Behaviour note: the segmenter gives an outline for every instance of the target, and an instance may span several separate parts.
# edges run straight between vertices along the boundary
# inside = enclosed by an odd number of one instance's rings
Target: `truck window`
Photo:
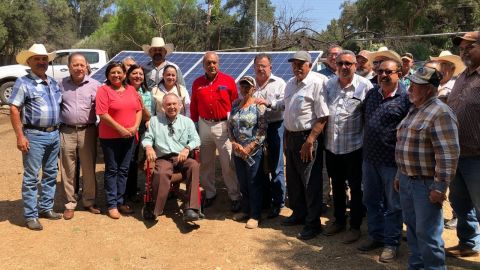
[[[88,63],[93,64],[95,64],[99,62],[99,54],[96,52],[79,52],[84,55],[88,62]]]

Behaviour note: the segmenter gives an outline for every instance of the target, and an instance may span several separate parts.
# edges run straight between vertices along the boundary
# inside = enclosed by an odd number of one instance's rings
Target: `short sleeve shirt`
[[[285,90],[284,105],[285,105],[284,120],[284,124],[286,129],[293,132],[298,131],[303,131],[311,129],[314,123],[317,119],[328,116],[329,112],[326,100],[326,93],[324,90],[323,85],[327,78],[320,74],[310,71],[302,81],[298,82],[295,77],[291,78],[287,83]]]

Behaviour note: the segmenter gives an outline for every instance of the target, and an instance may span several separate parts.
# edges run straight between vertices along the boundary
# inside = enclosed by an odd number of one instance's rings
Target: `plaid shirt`
[[[410,176],[423,176],[434,177],[435,182],[430,189],[445,192],[449,183],[454,177],[459,156],[460,149],[456,117],[450,108],[436,97],[427,101],[418,108],[412,106],[409,112],[402,122],[397,127],[397,142],[395,152],[396,162],[400,171],[404,174]]]
[[[364,120],[362,107],[366,94],[373,86],[369,80],[355,74],[351,83],[343,89],[340,85],[338,77],[334,77],[326,82],[324,87],[327,92],[327,103],[330,114],[328,118],[326,130],[325,143],[326,149],[335,154],[345,154],[350,153],[361,148],[363,144],[363,136]]]
[[[12,94],[9,99],[8,104],[21,108],[22,122],[24,124],[40,127],[46,127],[58,125],[60,121],[60,104],[62,100],[62,95],[58,83],[53,78],[49,77],[44,81],[40,78],[31,72],[28,75],[18,78],[13,87]]]

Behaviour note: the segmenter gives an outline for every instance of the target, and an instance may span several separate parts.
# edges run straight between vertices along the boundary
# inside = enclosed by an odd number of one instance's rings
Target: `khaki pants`
[[[158,216],[162,214],[170,190],[172,173],[181,171],[183,180],[186,182],[186,192],[188,199],[184,205],[185,209],[193,209],[198,210],[200,209],[199,194],[199,163],[193,159],[188,158],[182,163],[178,163],[178,157],[174,156],[166,159],[160,158],[156,159],[153,181],[153,192],[155,203],[154,215]]]
[[[215,180],[215,165],[216,149],[219,153],[220,161],[224,182],[227,188],[228,194],[231,200],[240,200],[240,194],[232,157],[232,146],[228,138],[227,121],[215,122],[211,122],[201,119],[199,120],[199,134],[201,142],[200,151],[200,178],[201,184],[206,193],[206,198],[211,198],[216,195]]]
[[[78,129],[62,126],[60,129],[60,135],[61,147],[60,151],[61,177],[67,202],[66,201],[65,208],[73,210],[76,208],[77,202],[77,198],[75,194],[75,171],[77,163],[77,159],[80,158],[81,164],[83,184],[82,195],[82,203],[84,207],[89,207],[95,204],[97,183],[95,173],[96,151],[96,145],[97,131],[95,126],[91,126],[83,129]],[[77,156],[77,148],[78,150],[78,157]]]

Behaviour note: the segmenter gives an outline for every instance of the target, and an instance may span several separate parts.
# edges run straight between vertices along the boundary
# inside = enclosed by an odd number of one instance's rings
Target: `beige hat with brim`
[[[401,58],[398,53],[394,52],[395,51],[390,50],[389,51],[387,47],[381,47],[375,52],[371,52],[368,56],[368,60],[373,63],[374,59],[380,56],[382,56],[391,59],[400,63],[402,63]]]
[[[142,45],[142,48],[145,53],[146,54],[151,56],[150,51],[151,48],[156,47],[165,48],[166,52],[167,52],[166,55],[168,55],[172,53],[174,49],[174,45],[172,43],[166,44],[165,43],[163,38],[161,37],[153,37],[151,43],[151,45],[146,44]]]
[[[16,60],[18,64],[24,65],[28,66],[27,61],[30,57],[37,55],[43,55],[48,57],[48,61],[50,62],[51,61],[55,58],[56,54],[55,52],[49,53],[47,51],[44,45],[42,44],[33,44],[28,50],[24,50],[19,53],[16,57]]]
[[[453,75],[454,76],[458,76],[466,67],[462,60],[461,60],[460,56],[456,55],[453,55],[450,51],[446,50],[442,51],[438,57],[434,57],[430,56],[430,60],[437,61],[445,61],[454,64],[455,68]]]

